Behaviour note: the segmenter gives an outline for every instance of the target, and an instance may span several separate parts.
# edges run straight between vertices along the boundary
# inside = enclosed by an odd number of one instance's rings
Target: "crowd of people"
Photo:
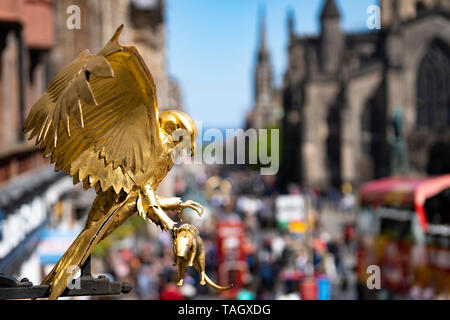
[[[241,220],[245,227],[245,240],[243,247],[247,271],[232,298],[245,300],[258,299],[302,299],[301,283],[307,279],[327,279],[332,282],[339,282],[344,289],[347,281],[343,263],[343,253],[352,237],[347,229],[343,229],[341,234],[331,236],[325,229],[321,219],[321,211],[326,203],[341,209],[345,197],[335,191],[326,193],[311,189],[308,193],[292,186],[290,193],[301,193],[311,197],[314,222],[311,232],[303,233],[293,233],[278,227],[276,221],[275,200],[279,194],[272,178],[261,176],[256,172],[239,170],[227,172],[222,172],[219,167],[207,167],[202,170],[188,171],[175,182],[177,195],[187,199],[193,196],[206,207],[207,214],[200,218],[191,219],[195,215],[185,214],[185,221],[194,223],[199,229],[205,246],[206,256],[206,272],[212,280],[217,278],[218,262],[218,250],[215,227],[218,221],[231,218]],[[126,281],[133,285],[134,291],[121,298],[163,299],[225,298],[215,290],[208,287],[199,285],[200,279],[194,268],[186,268],[183,287],[176,287],[177,271],[173,264],[172,238],[170,233],[161,231],[157,227],[146,224],[142,232],[135,232],[124,238],[113,242],[102,258],[93,256],[97,264],[96,272],[105,274],[115,281]],[[347,197],[345,210],[350,210],[351,202]]]

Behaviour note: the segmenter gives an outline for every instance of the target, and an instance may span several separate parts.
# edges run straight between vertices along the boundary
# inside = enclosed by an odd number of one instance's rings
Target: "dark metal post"
[[[132,290],[132,286],[126,282],[111,282],[104,276],[100,276],[97,278],[92,277],[91,272],[91,257],[89,256],[81,268],[80,287],[72,289],[66,289],[61,296],[83,296],[106,295],[114,295],[127,294]],[[50,286],[46,285],[35,285],[26,278],[19,281],[13,277],[0,273],[0,300],[5,299],[28,299],[45,298],[49,296],[50,292]]]

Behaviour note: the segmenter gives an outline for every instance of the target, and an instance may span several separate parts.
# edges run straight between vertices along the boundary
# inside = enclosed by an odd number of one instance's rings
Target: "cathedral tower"
[[[270,61],[270,54],[267,47],[266,38],[266,29],[265,14],[264,12],[260,15],[259,28],[259,39],[258,44],[257,59],[254,76],[254,110],[253,127],[258,128],[264,127],[271,121],[273,93],[272,68]]]
[[[321,22],[320,49],[320,54],[321,66],[323,73],[332,74],[336,72],[341,60],[344,43],[344,37],[341,31],[340,24],[340,12],[334,0],[326,0],[325,4],[324,4],[320,18]]]

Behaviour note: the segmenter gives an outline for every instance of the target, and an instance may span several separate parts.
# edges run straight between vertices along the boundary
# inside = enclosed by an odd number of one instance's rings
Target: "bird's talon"
[[[189,208],[195,211],[196,211],[199,216],[202,216],[204,210],[203,206],[196,202],[191,200],[189,200],[184,202],[180,205],[181,207],[181,211],[182,211],[187,208]],[[180,213],[179,218],[181,215]]]

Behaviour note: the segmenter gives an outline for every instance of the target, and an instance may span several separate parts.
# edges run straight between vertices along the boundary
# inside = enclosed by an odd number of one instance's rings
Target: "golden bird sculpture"
[[[176,229],[176,223],[164,211],[171,210],[180,212],[189,207],[201,215],[204,207],[193,201],[184,202],[178,197],[165,198],[155,194],[155,190],[174,165],[174,152],[177,148],[194,153],[198,131],[193,120],[183,112],[170,110],[159,113],[155,83],[151,74],[136,48],[119,44],[118,39],[123,28],[123,24],[117,30],[109,42],[96,54],[84,51],[51,81],[47,90],[33,106],[24,124],[24,132],[31,132],[29,139],[36,137],[36,143],[55,164],[55,170],[62,170],[73,178],[74,184],[82,182],[85,189],[95,188],[97,195],[92,205],[84,228],[41,284],[50,286],[49,299],[57,299],[63,292],[74,275],[68,271],[82,266],[97,243],[106,237],[136,212],[143,218],[156,224],[166,231]],[[180,139],[173,138],[178,131],[188,132]]]

